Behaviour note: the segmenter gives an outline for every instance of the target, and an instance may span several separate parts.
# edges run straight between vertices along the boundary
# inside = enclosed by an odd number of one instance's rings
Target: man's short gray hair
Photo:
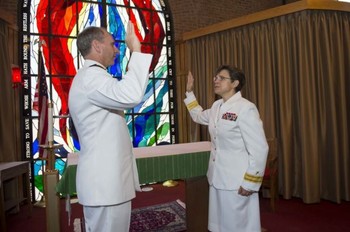
[[[80,33],[79,34],[77,38],[77,46],[79,51],[83,57],[84,57],[90,53],[93,39],[94,40],[100,41],[102,42],[104,38],[105,29],[100,27],[99,27],[92,26],[85,29]]]

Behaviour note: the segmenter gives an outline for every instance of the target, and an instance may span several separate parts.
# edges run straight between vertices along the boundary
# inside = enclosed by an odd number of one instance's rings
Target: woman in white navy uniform
[[[260,220],[259,199],[258,192],[262,182],[268,151],[268,146],[265,135],[262,122],[256,107],[253,103],[242,97],[240,90],[241,90],[245,83],[245,76],[243,72],[231,66],[225,65],[218,69],[214,78],[214,92],[222,98],[215,101],[210,109],[205,110],[199,105],[193,92],[194,78],[189,71],[186,89],[186,98],[184,101],[193,120],[197,123],[208,126],[211,138],[211,151],[207,174],[209,185],[209,213],[208,230],[214,232],[261,232]]]
[[[152,54],[142,54],[140,42],[134,32],[134,26],[129,22],[127,30],[126,43],[132,53],[128,66],[128,71],[119,82],[106,71],[106,67],[113,65],[116,56],[119,51],[115,46],[115,42],[112,36],[104,28],[94,27],[87,28],[78,35],[77,42],[78,48],[85,60],[84,66],[78,72],[73,81],[69,95],[69,108],[79,139],[81,147],[77,169],[77,175],[76,179],[78,200],[83,207],[86,231],[99,232],[129,232],[131,209],[131,199],[135,197],[135,190],[140,191],[138,175],[129,134],[124,115],[124,110],[132,108],[142,101],[148,81],[149,69],[152,58]]]

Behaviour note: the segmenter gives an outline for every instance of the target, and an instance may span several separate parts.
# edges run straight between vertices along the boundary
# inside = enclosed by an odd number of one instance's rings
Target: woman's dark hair
[[[216,75],[223,70],[229,71],[228,72],[231,79],[231,82],[238,80],[239,82],[238,86],[235,89],[236,92],[240,91],[243,87],[245,84],[245,75],[242,70],[239,69],[235,67],[228,65],[223,65],[219,67],[216,72]]]

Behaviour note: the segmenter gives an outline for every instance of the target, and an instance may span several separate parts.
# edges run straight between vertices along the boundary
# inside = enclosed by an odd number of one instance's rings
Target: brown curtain
[[[177,46],[178,52],[185,46],[183,57],[188,63],[176,68],[180,74],[177,85],[186,86],[186,69],[192,70],[195,77],[195,93],[204,109],[210,107],[215,98],[212,88],[212,77],[217,67],[223,64],[232,64],[242,69],[246,75],[247,83],[242,92],[245,97],[255,103],[259,109],[267,137],[277,137],[279,141],[279,180],[280,192],[284,198],[300,197],[307,203],[312,203],[327,199],[338,203],[342,200],[350,201],[350,90],[350,12],[306,10],[278,17],[189,40]],[[208,140],[207,128],[197,126],[195,131],[179,130],[181,135],[188,139],[184,142]],[[189,124],[190,118],[183,113],[185,109],[182,102],[179,102],[179,121]],[[184,87],[176,93],[184,98]]]
[[[18,40],[17,32],[10,27],[9,27],[7,23],[0,19],[0,162],[4,162],[17,161],[22,159],[21,148],[20,120],[19,99],[21,88],[12,88],[11,75],[11,64],[18,64],[15,60],[19,57],[12,49],[18,46],[13,44],[13,42]]]

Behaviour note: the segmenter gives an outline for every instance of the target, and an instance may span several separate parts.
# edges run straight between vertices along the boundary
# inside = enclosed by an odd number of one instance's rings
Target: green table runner
[[[205,175],[207,171],[208,162],[210,154],[210,151],[203,151],[199,152],[193,152],[189,153],[160,156],[141,158],[136,158],[136,161],[139,174],[140,184],[145,184],[157,182],[162,182],[171,179],[175,180],[178,179],[184,179],[197,176]],[[77,165],[68,165],[66,168],[60,180],[56,186],[56,191],[64,196],[69,195],[74,195],[76,192],[76,180],[75,182]]]

